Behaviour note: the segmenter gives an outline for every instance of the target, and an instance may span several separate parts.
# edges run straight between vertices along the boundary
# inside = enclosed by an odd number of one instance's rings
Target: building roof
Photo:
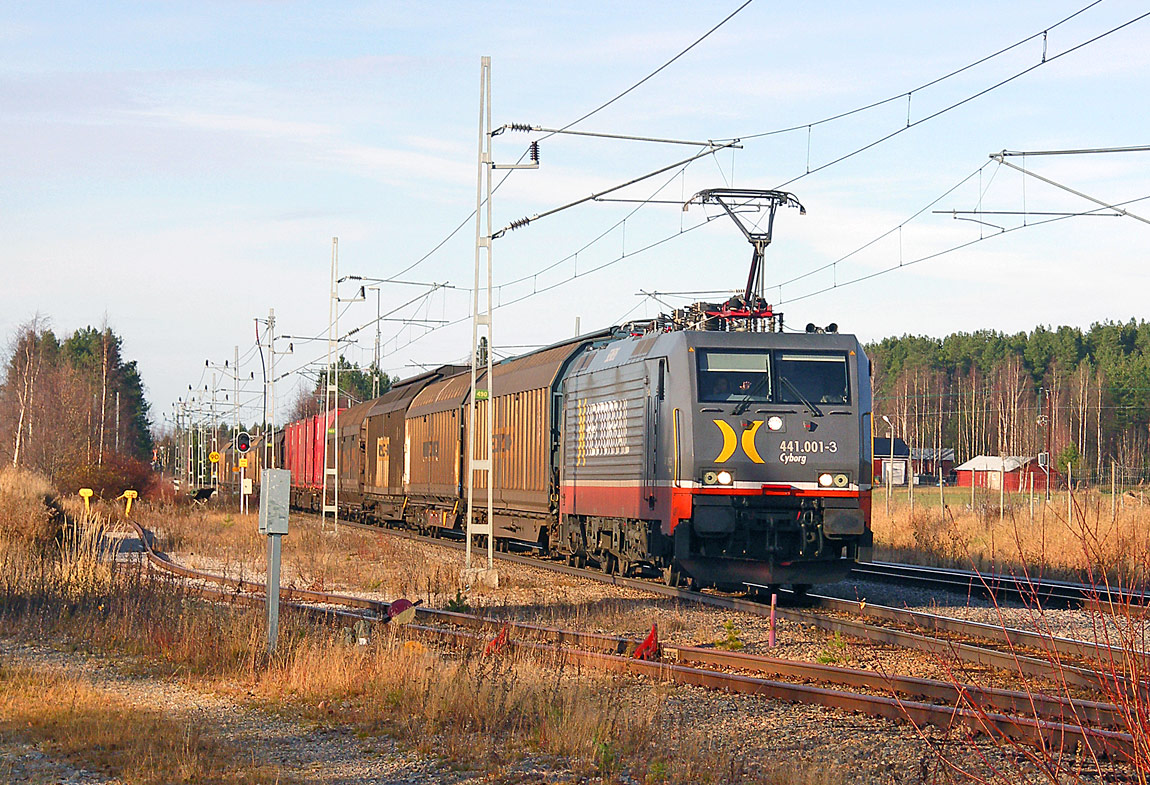
[[[1014,472],[1034,460],[1034,457],[1018,456],[977,456],[954,468],[958,471],[973,471]]]
[[[889,437],[875,437],[873,440],[873,457],[876,459],[887,458],[891,458],[891,446]],[[911,450],[902,438],[894,437],[894,457],[910,458]]]
[[[927,460],[954,461],[956,456],[954,448],[942,448],[937,450],[934,448],[928,448],[912,447],[910,450],[911,457],[915,460]]]

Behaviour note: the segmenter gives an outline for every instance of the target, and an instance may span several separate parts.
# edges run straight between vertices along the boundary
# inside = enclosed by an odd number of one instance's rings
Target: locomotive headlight
[[[845,488],[849,483],[849,477],[846,473],[841,473],[835,475],[833,479],[834,485],[839,488]]]
[[[733,482],[733,476],[731,472],[726,470],[722,470],[717,473],[716,478],[717,483],[721,485],[731,485]]]
[[[706,485],[714,485],[717,481],[717,473],[713,471],[706,471],[703,475],[703,483]]]
[[[766,422],[768,429],[772,431],[780,431],[783,427],[783,421],[782,417],[776,415],[768,418]]]
[[[821,487],[831,487],[834,482],[834,477],[829,473],[821,473],[818,478],[818,482]]]

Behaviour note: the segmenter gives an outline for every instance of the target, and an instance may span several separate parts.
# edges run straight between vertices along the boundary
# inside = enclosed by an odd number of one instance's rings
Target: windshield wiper
[[[742,414],[749,406],[753,399],[761,390],[761,389],[769,379],[769,374],[762,374],[759,379],[752,388],[745,393],[743,400],[738,403],[732,412],[735,415]]]
[[[819,417],[824,416],[820,409],[806,398],[800,390],[784,376],[780,374],[779,377],[780,382],[788,388],[793,394],[799,398],[800,402],[809,408],[814,415]]]

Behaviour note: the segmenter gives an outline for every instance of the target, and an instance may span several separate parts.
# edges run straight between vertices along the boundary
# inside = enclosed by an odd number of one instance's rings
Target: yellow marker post
[[[138,492],[134,490],[126,490],[118,498],[126,499],[125,517],[129,516],[133,500],[138,498]]]
[[[88,488],[82,488],[77,492],[83,499],[86,513],[90,511],[90,499],[94,493],[92,489]]]

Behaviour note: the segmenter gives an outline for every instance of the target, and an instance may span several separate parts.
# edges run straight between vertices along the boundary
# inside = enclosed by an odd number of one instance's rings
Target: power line
[[[784,281],[770,285],[767,289],[779,289],[781,294],[781,288],[835,267],[840,263],[859,253],[902,229],[902,227],[911,222],[979,174],[989,165],[988,161],[964,177],[950,188],[896,226],[877,236],[846,254],[817,268]]]
[[[563,126],[559,131],[566,131],[601,111],[635,90],[682,57],[711,35],[750,4],[753,0],[746,0],[740,6],[687,47],[639,81],[609,100],[575,120]],[[447,243],[465,226],[470,223],[475,216],[476,211],[472,210],[464,220],[458,225],[442,240],[423,256],[397,273],[393,277],[405,274],[429,258]],[[510,170],[492,189],[492,193],[497,192],[512,173]],[[525,150],[516,163],[520,163],[530,150]],[[541,138],[549,138],[554,132]]]
[[[940,83],[991,60],[1039,37],[1045,37],[1048,32],[1067,22],[1102,2],[1102,0],[1095,0],[1084,7],[1044,29],[964,66],[909,90],[898,93],[888,98],[877,101],[815,121],[752,134],[746,134],[739,136],[743,141],[792,132],[804,129],[809,129],[869,110],[904,98],[909,100],[913,94]]]
[[[606,268],[633,256],[643,253],[706,225],[719,216],[711,216],[706,218],[699,223],[637,249],[630,252],[624,252],[615,258],[584,271],[575,273],[569,277],[505,302],[501,302],[493,306],[492,310],[510,306]],[[442,325],[429,329],[424,333],[401,345],[396,346],[389,354],[395,353],[420,340],[432,332],[470,320],[472,316],[468,315]]]
[[[577,119],[563,126],[559,131],[565,131],[591,117],[619,100],[635,90],[667,68],[709,37],[748,6],[753,0],[747,0],[721,21],[680,52],[646,76],[619,94]],[[553,133],[541,138],[546,139]]]
[[[1039,68],[1115,33],[1149,16],[1149,11],[1092,38],[1053,56],[1048,57],[1044,54],[1041,61],[1014,74],[986,88],[913,122],[908,119],[907,125],[850,152],[812,169],[808,167],[807,171],[777,186],[779,190],[799,180],[849,159],[911,129],[936,118],[999,88]]]
[[[831,286],[788,299],[780,299],[778,304],[797,302],[832,290],[868,280],[913,265],[940,257],[945,255],[1009,233],[1067,219],[1078,215],[1066,215],[1008,228],[1002,228],[999,232],[974,239],[958,245],[908,261],[902,261],[896,265],[843,282],[837,282]],[[1150,199],[1150,195],[1116,203],[1115,207]]]

